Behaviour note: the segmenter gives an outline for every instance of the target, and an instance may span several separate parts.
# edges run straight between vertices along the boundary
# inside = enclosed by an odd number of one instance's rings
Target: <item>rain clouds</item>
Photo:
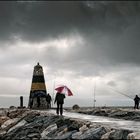
[[[29,1],[25,2],[19,1],[8,2],[7,0],[0,3],[0,61],[1,66],[0,76],[2,82],[0,87],[3,93],[9,95],[22,93],[28,96],[30,88],[33,66],[39,61],[44,68],[44,71],[46,75],[46,81],[48,85],[48,89],[51,93],[51,82],[49,90],[49,83],[48,79],[55,79],[59,82],[57,83],[64,82],[73,89],[79,99],[77,92],[80,92],[83,97],[85,92],[90,92],[91,88],[89,88],[89,91],[80,87],[87,86],[92,87],[94,83],[90,81],[96,78],[99,84],[100,90],[99,95],[105,94],[105,90],[101,83],[103,83],[119,89],[124,90],[129,94],[139,92],[139,80],[140,50],[139,46],[140,42],[139,35],[140,37],[140,2],[136,1],[118,2],[120,1],[76,1],[78,2],[69,1],[65,2],[61,1],[56,2],[46,1],[35,2]],[[17,89],[17,85],[21,85],[21,90]],[[7,85],[11,85],[8,91]],[[86,80],[86,83],[80,82]],[[25,83],[21,82],[21,78]],[[106,91],[107,95],[110,91]]]

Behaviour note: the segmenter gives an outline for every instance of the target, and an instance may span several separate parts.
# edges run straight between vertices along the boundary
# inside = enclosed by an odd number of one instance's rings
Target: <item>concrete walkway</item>
[[[76,113],[64,111],[63,115],[65,118],[65,116],[70,118],[74,118],[78,119],[85,120],[92,122],[111,127],[111,128],[124,129],[135,131],[140,131],[140,122],[136,121],[131,121],[119,119],[112,118],[101,116],[85,115],[87,114]],[[56,111],[54,110],[48,110],[47,112],[54,114],[56,114]]]

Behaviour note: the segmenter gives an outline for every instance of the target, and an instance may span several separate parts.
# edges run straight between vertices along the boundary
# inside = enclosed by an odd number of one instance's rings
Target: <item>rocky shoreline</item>
[[[98,107],[96,108],[81,108],[73,110],[71,109],[67,109],[68,111],[80,113],[91,115],[102,116],[110,117],[114,118],[127,120],[140,121],[140,110],[136,109],[136,110],[132,108],[111,108],[107,107],[109,108],[105,107],[105,108]]]
[[[64,116],[59,116],[49,113],[46,111],[40,110],[42,111],[36,110],[31,110],[26,108],[24,109],[20,109],[14,108],[16,109],[1,109],[0,112],[0,139],[65,139],[69,140],[80,139],[140,139],[140,132],[133,132],[129,130],[125,130],[121,129],[122,130],[107,127],[97,123],[94,123],[82,120],[69,118]]]

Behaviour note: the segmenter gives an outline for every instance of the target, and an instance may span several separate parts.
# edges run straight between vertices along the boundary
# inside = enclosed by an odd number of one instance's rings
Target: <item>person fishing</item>
[[[56,112],[58,116],[60,112],[61,117],[63,114],[63,107],[65,95],[61,93],[57,92],[55,98],[54,105],[57,101],[57,107]]]
[[[137,94],[134,99],[135,104],[134,105],[134,109],[139,109],[139,105],[140,99]]]

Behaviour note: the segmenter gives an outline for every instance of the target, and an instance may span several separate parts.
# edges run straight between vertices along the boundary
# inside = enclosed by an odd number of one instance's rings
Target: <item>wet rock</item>
[[[15,139],[29,139],[29,135],[30,137],[33,136],[34,137],[35,132],[37,134],[36,137],[36,138],[40,138],[40,131],[38,129],[31,127],[33,128],[28,128],[24,126],[20,126],[22,127],[18,127],[14,129],[5,135],[4,134],[3,139],[12,139],[10,138]]]
[[[63,135],[64,133],[68,132],[68,130],[67,125],[63,130],[57,133],[57,136]]]
[[[97,110],[93,112],[92,115],[104,116],[108,116],[108,113],[104,110]]]
[[[133,132],[129,130],[114,130],[116,131],[112,131],[109,136],[109,139],[115,140],[116,139],[127,139],[128,134]]]
[[[140,132],[136,132],[128,134],[127,139],[132,140],[136,139],[140,139]]]
[[[9,117],[5,116],[1,116],[0,119],[0,126],[5,122],[10,119]]]
[[[39,133],[32,133],[30,134],[26,135],[30,138],[39,138]]]
[[[77,105],[73,105],[72,109],[75,110],[79,110],[80,109],[79,105],[75,104]]]
[[[72,131],[75,130],[79,131],[79,128],[83,126],[85,124],[83,123],[78,121],[72,120],[70,121],[72,121],[71,125],[68,125],[68,131]]]
[[[81,138],[83,134],[82,132],[81,132],[74,132],[76,133],[72,134],[72,139],[83,139]]]
[[[107,134],[102,135],[101,139],[109,139],[110,134],[115,132],[115,130],[112,130],[112,131],[105,133]]]
[[[15,119],[10,119],[4,122],[1,126],[2,129],[4,129],[11,126],[11,127],[17,123],[20,119],[21,118],[13,118]]]
[[[126,111],[117,111],[115,112],[110,114],[109,117],[117,117],[118,118],[127,117],[128,115]]]
[[[69,119],[59,118],[59,119],[56,123],[58,128],[66,124],[68,125],[68,126],[72,124],[72,121]]]
[[[16,107],[14,106],[10,106],[9,109],[16,109]]]
[[[46,139],[48,134],[52,132],[53,131],[57,130],[57,126],[55,122],[54,124],[53,124],[49,126],[41,133],[41,137],[42,139]]]
[[[83,132],[89,129],[88,128],[86,125],[83,125],[83,126],[79,128],[79,131]]]
[[[12,127],[6,135],[5,137],[4,135],[4,139],[12,138],[17,139],[22,138],[26,139],[31,138],[31,137],[40,139],[41,138],[41,134],[43,131],[44,130],[49,126],[53,124],[59,120],[59,118],[55,116],[39,116],[38,112],[37,114],[36,112],[34,115],[32,111],[31,114],[29,114],[26,116],[18,123],[22,124],[19,126],[19,124],[14,127],[14,130]],[[53,131],[52,135],[50,130],[50,136],[47,136],[51,138],[54,132]],[[32,120],[31,118],[32,116]]]
[[[57,129],[54,133],[50,133],[49,135],[52,136],[52,134],[54,134],[54,136],[58,136],[63,134],[68,131],[68,127],[67,124],[66,124],[62,126]]]
[[[14,126],[9,129],[7,133],[8,133],[13,130],[20,127],[24,126],[27,122],[28,121],[23,120],[21,121]]]
[[[5,136],[6,132],[5,130],[0,130],[0,140],[3,136],[4,134]]]
[[[23,113],[27,111],[26,109],[16,109],[12,110],[11,109],[8,113],[7,111],[7,116],[12,119],[14,118],[18,118],[19,117],[20,118],[21,117]]]
[[[0,111],[0,116],[6,116],[7,112],[7,109],[1,108]]]
[[[66,140],[70,140],[72,138],[72,134],[77,132],[77,130],[73,130],[75,131],[70,131],[58,136],[57,136],[52,139],[61,139],[62,140],[62,139]]]
[[[103,135],[107,132],[106,131],[104,127],[102,127],[98,128],[94,129],[96,128],[92,128],[84,132],[85,133],[79,132],[75,133],[72,135],[72,139],[100,139],[102,135]]]

